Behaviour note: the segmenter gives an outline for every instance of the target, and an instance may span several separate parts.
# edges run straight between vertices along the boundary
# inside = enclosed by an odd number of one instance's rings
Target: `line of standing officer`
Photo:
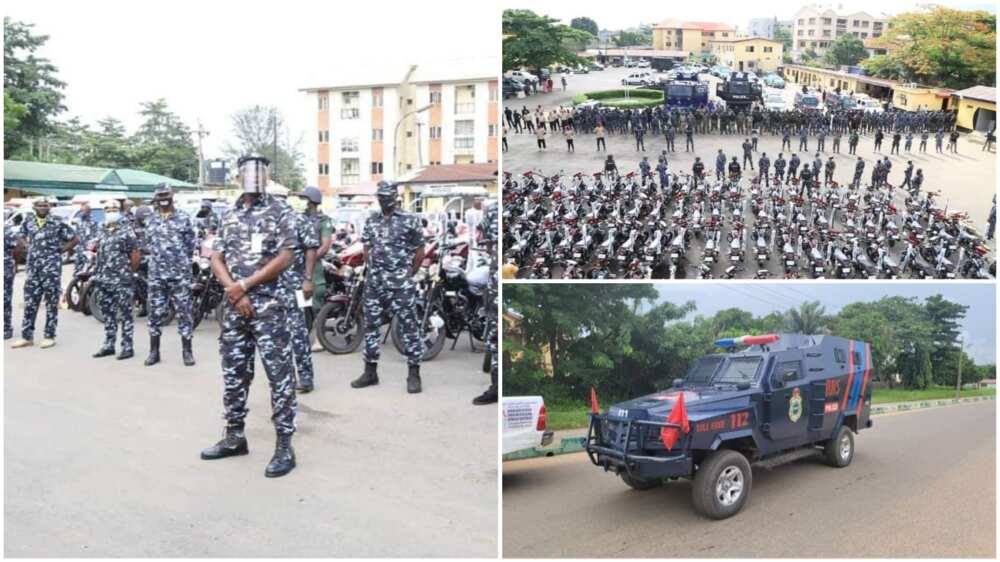
[[[134,230],[125,223],[116,203],[106,204],[104,223],[98,234],[93,281],[104,320],[105,339],[103,345],[92,357],[98,358],[114,355],[117,330],[121,326],[121,350],[116,359],[123,360],[134,356],[134,328],[133,311],[135,299],[134,287],[135,279],[134,272],[138,271],[140,260],[139,244]]]

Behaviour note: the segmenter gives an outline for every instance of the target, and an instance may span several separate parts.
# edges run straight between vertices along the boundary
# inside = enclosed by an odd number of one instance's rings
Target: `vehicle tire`
[[[629,476],[626,472],[620,473],[620,477],[624,483],[635,490],[644,491],[659,487],[663,484],[663,479],[644,479],[642,478]]]
[[[839,468],[846,467],[851,463],[854,453],[854,439],[851,430],[843,424],[837,432],[835,437],[825,442],[824,447],[824,455],[825,461],[828,465]]]
[[[749,497],[752,483],[752,472],[748,461],[745,456],[738,452],[730,450],[721,450],[713,453],[702,463],[695,476],[692,491],[693,504],[696,510],[704,516],[714,519],[725,519],[739,512]]]
[[[200,324],[204,317],[202,297],[200,295],[192,299],[192,330],[196,330]]]
[[[92,286],[86,291],[87,308],[90,314],[99,322],[103,324],[104,320],[103,314],[101,310],[97,295],[98,291]]]
[[[80,312],[83,303],[82,286],[82,281],[78,278],[74,278],[69,284],[66,289],[64,297],[70,310]]]
[[[223,298],[218,304],[215,308],[215,312],[214,312],[217,323],[221,326],[222,324],[224,312],[223,308],[225,304],[225,300]]]
[[[421,330],[424,344],[424,352],[422,357],[422,361],[429,361],[435,358],[442,350],[447,339],[447,331],[444,326],[435,330],[430,323],[430,315],[428,318],[428,325]],[[394,316],[391,323],[391,338],[395,348],[401,355],[405,355],[405,350],[397,316]],[[423,315],[423,307],[422,303],[418,303],[416,314],[419,322]],[[437,313],[439,317],[442,316],[440,309],[435,309],[432,314]]]
[[[346,354],[351,353],[357,349],[363,340],[363,318],[355,318],[351,326],[344,326],[347,319],[347,302],[327,302],[320,310],[316,317],[313,328],[319,342],[328,352],[335,354]]]

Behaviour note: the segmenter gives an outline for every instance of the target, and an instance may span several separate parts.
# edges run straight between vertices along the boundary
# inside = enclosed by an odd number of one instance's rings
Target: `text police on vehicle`
[[[815,454],[823,454],[827,463],[838,468],[849,465],[854,453],[854,433],[871,426],[870,407],[872,368],[871,344],[835,336],[775,334],[718,340],[719,347],[751,346],[745,350],[705,356],[696,361],[684,379],[675,379],[673,388],[612,406],[606,414],[600,414],[595,396],[586,446],[590,461],[619,475],[628,486],[642,490],[660,485],[665,478],[694,478],[693,501],[695,508],[708,517],[720,519],[737,513],[749,497],[752,482],[751,463],[768,468]]]

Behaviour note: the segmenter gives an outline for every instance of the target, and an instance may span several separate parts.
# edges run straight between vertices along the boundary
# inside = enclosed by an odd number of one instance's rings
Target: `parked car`
[[[640,86],[649,84],[654,81],[652,73],[647,71],[640,72],[635,72],[622,79],[622,85]]]
[[[651,65],[650,61],[646,60],[640,60],[636,65],[637,68],[650,68]]]
[[[771,73],[764,76],[763,81],[766,86],[774,88],[779,88],[783,89],[785,86],[785,81],[781,77],[773,73]]]
[[[547,415],[544,403],[544,399],[540,396],[530,396],[510,397],[504,396],[502,400],[503,429],[502,436],[502,455],[519,451],[532,449],[550,444],[553,438],[553,431],[547,431]]]
[[[786,103],[782,94],[777,92],[769,92],[765,94],[763,99],[765,107],[770,110],[776,110],[780,111],[786,109]]]
[[[697,81],[700,73],[699,68],[688,65],[686,66],[682,66],[675,69],[676,75],[676,79],[681,80],[686,80]]]
[[[605,69],[605,67],[601,64],[597,62],[591,62],[590,65],[590,70],[593,71],[601,71]]]
[[[513,70],[506,73],[505,76],[508,77],[513,78],[522,82],[531,82],[536,83],[538,82],[538,78],[532,74],[525,71],[519,70]]]

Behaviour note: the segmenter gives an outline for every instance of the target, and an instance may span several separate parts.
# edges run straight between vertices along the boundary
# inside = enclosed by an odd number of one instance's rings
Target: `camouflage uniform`
[[[490,282],[485,305],[487,309],[487,321],[485,338],[491,357],[491,383],[495,386],[498,381],[498,313],[497,315],[499,286],[497,245],[498,241],[498,204],[492,204],[486,207],[482,221],[479,226],[482,244],[486,247],[490,254]]]
[[[61,265],[62,247],[75,237],[74,230],[62,219],[51,214],[40,224],[35,216],[29,216],[21,224],[20,235],[26,241],[28,248],[24,289],[24,313],[22,329],[22,339],[29,341],[33,340],[34,326],[39,306],[44,296],[46,307],[45,338],[54,339],[56,335],[58,307],[61,288]]]
[[[334,229],[332,219],[327,215],[318,211],[315,213],[305,213],[303,216],[313,228],[317,239],[320,245],[326,239],[332,236]],[[317,313],[325,303],[326,289],[326,280],[321,261],[318,256],[313,275],[314,290],[312,300],[313,311]]]
[[[368,219],[363,227],[361,239],[368,253],[368,259],[363,299],[364,315],[364,347],[363,358],[366,363],[377,363],[380,356],[379,344],[383,307],[388,306],[400,323],[403,335],[403,343],[409,366],[419,366],[424,351],[417,313],[417,290],[410,275],[415,251],[425,243],[420,217],[395,209],[387,219],[382,212],[375,212]]]
[[[80,271],[86,264],[87,259],[85,253],[89,245],[97,239],[101,233],[101,227],[89,216],[85,217],[81,216],[76,222],[75,227],[75,232],[79,239],[79,244],[75,247],[73,276],[78,275]]]
[[[14,256],[14,251],[17,244],[17,230],[13,225],[7,224],[4,229],[4,259],[3,263],[4,273],[4,339],[10,339],[13,335],[12,305],[12,301],[16,264]]]
[[[275,280],[252,287],[247,295],[254,309],[254,315],[248,319],[241,316],[229,301],[225,301],[221,331],[219,340],[224,382],[223,403],[228,424],[242,426],[248,411],[246,404],[253,373],[255,349],[259,349],[270,385],[273,423],[278,434],[290,435],[295,432],[294,421],[296,405],[293,365],[288,353],[290,342],[287,302],[280,277]],[[291,207],[263,193],[248,210],[239,201],[223,218],[215,248],[221,252],[234,280],[246,279],[275,258],[282,249],[294,249],[296,242]]]
[[[148,276],[149,333],[153,338],[161,335],[161,323],[166,316],[169,300],[173,300],[180,336],[185,339],[192,336],[192,258],[196,242],[192,221],[187,213],[176,209],[165,217],[158,212],[153,212],[144,230],[144,249],[149,253]]]
[[[131,266],[131,253],[138,249],[138,240],[133,230],[123,221],[114,227],[105,226],[97,242],[97,252],[95,260],[94,281],[104,322],[105,335],[104,348],[114,349],[117,330],[121,324],[122,352],[133,352],[134,334],[133,307],[134,303],[134,278]]]
[[[218,232],[220,221],[213,211],[209,211],[208,215],[203,217],[195,217],[194,221],[196,225],[198,240],[203,241],[213,232]]]
[[[291,347],[299,382],[303,384],[312,384],[314,375],[305,311],[297,305],[296,291],[301,290],[304,282],[305,262],[305,250],[318,248],[319,241],[311,224],[304,216],[292,211],[289,220],[292,225],[294,242],[294,256],[291,265],[281,273],[281,280],[288,310],[288,330],[291,336]]]

